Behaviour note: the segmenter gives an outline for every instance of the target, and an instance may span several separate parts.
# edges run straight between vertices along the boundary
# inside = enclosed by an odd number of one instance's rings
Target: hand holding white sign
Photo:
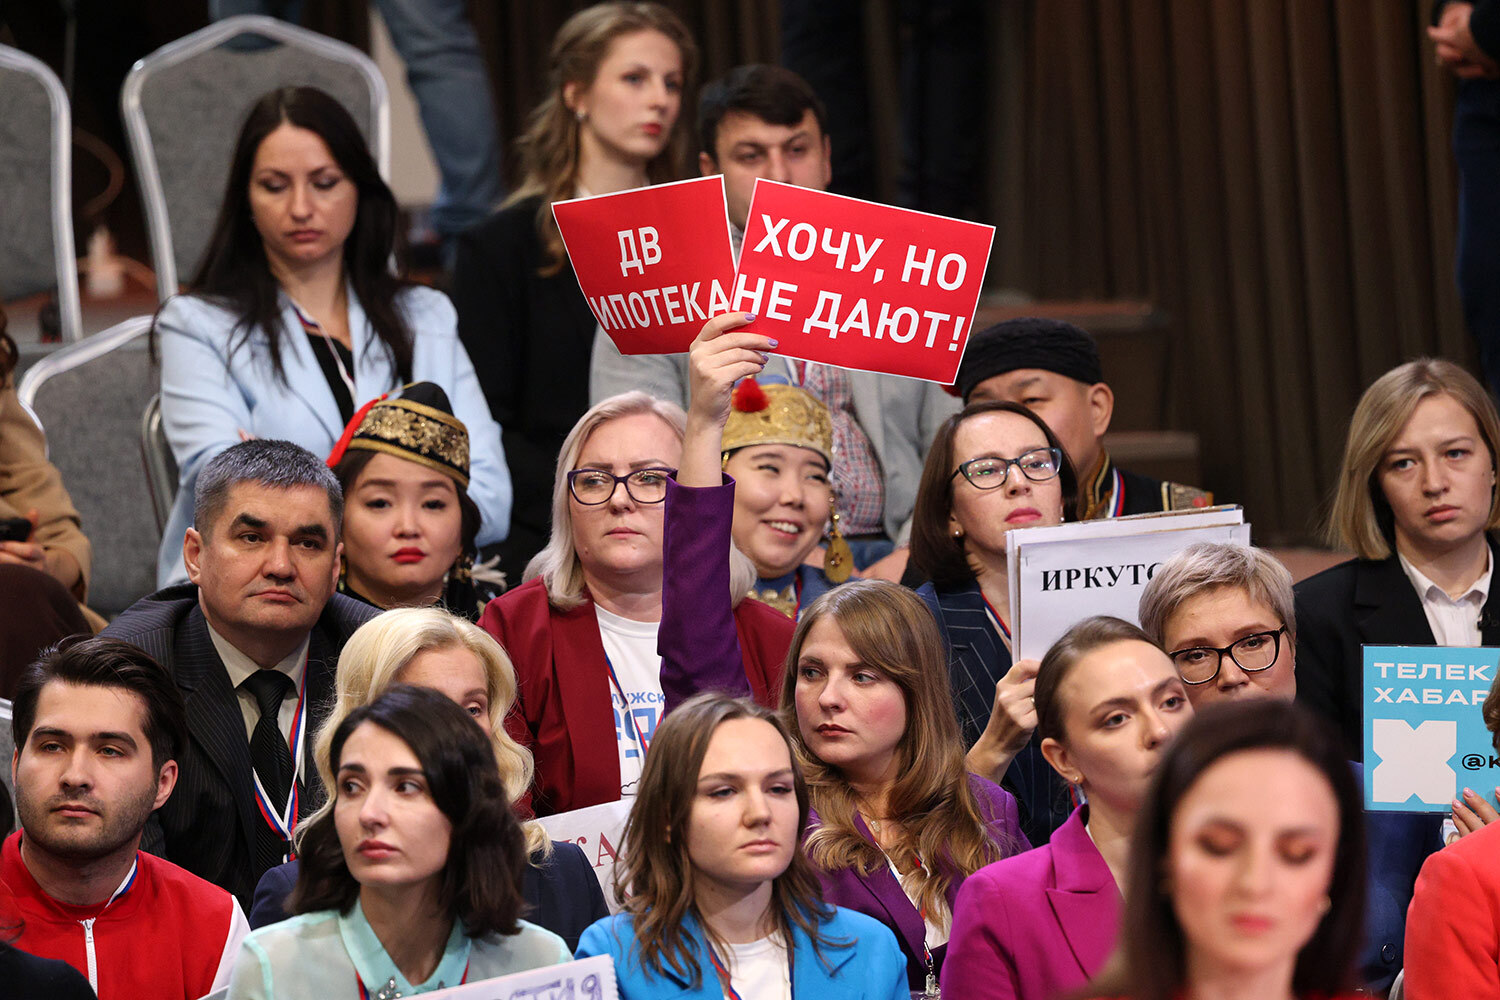
[[[1037,724],[1034,698],[1035,680],[1039,667],[1039,660],[1024,659],[1015,663],[996,684],[996,693],[991,715],[985,730],[967,754],[967,766],[970,771],[998,783],[1014,757],[1028,742]]]

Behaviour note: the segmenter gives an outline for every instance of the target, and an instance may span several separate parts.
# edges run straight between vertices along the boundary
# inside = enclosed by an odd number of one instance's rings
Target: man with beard
[[[15,692],[12,723],[15,748],[11,770],[21,829],[6,839],[0,853],[0,877],[10,894],[0,905],[0,923],[21,927],[15,946],[36,956],[64,961],[85,975],[101,1000],[193,1000],[227,984],[235,953],[249,928],[239,904],[228,892],[138,848],[148,817],[171,796],[178,774],[176,759],[187,739],[184,703],[172,679],[151,657],[127,643],[101,637],[74,636],[66,639],[24,672]]]

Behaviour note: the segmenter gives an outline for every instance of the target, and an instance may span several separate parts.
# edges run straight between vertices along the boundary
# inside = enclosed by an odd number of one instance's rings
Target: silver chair
[[[56,75],[42,62],[15,49],[0,45],[0,221],[0,299],[14,299],[56,289],[62,337],[69,342],[81,339],[81,312],[71,204],[71,116],[67,95]]]
[[[141,418],[140,433],[141,451],[158,531],[165,529],[175,497],[179,480],[179,471],[165,434],[160,408],[160,393],[151,397]]]
[[[226,18],[163,47],[138,61],[126,76],[120,102],[144,203],[159,298],[165,302],[196,269],[205,251],[222,202],[234,144],[249,109],[267,92],[282,86],[314,85],[342,101],[367,139],[383,178],[389,176],[390,143],[389,100],[385,82],[373,61],[352,46],[266,16],[246,15]]]
[[[16,393],[36,417],[47,434],[49,459],[59,470],[94,550],[88,605],[109,618],[154,589],[157,552],[161,531],[154,517],[151,493],[138,442],[141,414],[160,386],[160,372],[146,347],[153,316],[137,316],[41,359],[24,374]]]

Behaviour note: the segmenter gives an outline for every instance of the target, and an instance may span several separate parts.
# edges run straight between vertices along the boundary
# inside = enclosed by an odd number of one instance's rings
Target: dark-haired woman
[[[1114,946],[1130,839],[1148,783],[1172,736],[1193,716],[1193,709],[1172,661],[1137,627],[1114,617],[1087,618],[1067,631],[1045,654],[1036,678],[1037,730],[1043,754],[1062,778],[1087,798],[1045,846],[986,866],[967,880],[959,894],[943,981],[944,991],[967,1000],[1048,1000],[1081,986],[1100,970]]]
[[[221,211],[204,262],[186,294],[167,301],[156,318],[162,365],[161,407],[165,431],[180,471],[178,493],[158,553],[158,583],[185,579],[180,552],[184,531],[191,521],[195,478],[207,460],[247,436],[284,439],[326,456],[360,405],[413,379],[431,381],[444,389],[472,441],[470,494],[483,518],[477,540],[481,546],[503,539],[509,526],[511,489],[499,435],[456,329],[456,314],[443,294],[396,277],[388,268],[396,234],[396,206],[351,116],[335,99],[311,87],[290,87],[271,92],[255,104],[239,135]]]
[[[468,494],[470,441],[464,424],[454,417],[446,393],[431,382],[419,382],[377,399],[356,414],[327,459],[346,497],[342,526],[343,566],[338,590],[383,609],[437,605],[474,622],[493,592],[474,578],[475,541],[481,516]]]
[[[460,334],[474,362],[493,415],[502,423],[517,493],[513,531],[500,552],[507,571],[517,575],[548,542],[551,517],[548,501],[552,470],[566,434],[589,407],[589,361],[597,324],[572,272],[551,207],[556,201],[615,192],[683,177],[689,136],[680,111],[691,105],[697,53],[693,38],[677,14],[658,2],[593,3],[573,15],[557,30],[548,59],[548,93],[532,112],[520,142],[526,177],[502,210],[459,237],[452,283]]]
[[[1360,946],[1364,888],[1364,830],[1359,792],[1336,735],[1308,710],[1271,698],[1206,708],[1178,736],[1160,764],[1137,821],[1130,854],[1119,962],[1090,986],[1088,995],[1149,1000],[1243,997],[1309,1000],[1351,995],[1355,956]]]
[[[0,608],[4,608],[4,627],[0,627],[0,698],[9,698],[21,671],[46,647],[74,632],[92,632],[104,623],[91,621],[82,603],[86,595],[92,548],[80,529],[80,519],[56,469],[47,459],[46,442],[41,428],[20,403],[11,376],[19,356],[15,343],[6,332],[6,316],[0,309]]]
[[[622,1000],[739,997],[766,1000],[837,997],[841,1000],[907,1000],[905,964],[890,931],[871,918],[822,902],[816,877],[799,844],[809,821],[809,791],[794,761],[790,736],[771,712],[748,700],[710,693],[688,699],[658,724],[624,836],[625,848],[615,868],[616,891],[625,911],[591,925],[581,939],[577,957],[606,954],[613,958]]]
[[[525,860],[524,834],[508,803],[490,741],[463,708],[438,691],[397,684],[374,701],[351,711],[332,735],[325,786],[331,790],[331,807],[311,819],[299,839],[301,867],[290,907],[301,915],[255,932],[245,941],[232,974],[229,995],[234,1000],[320,1000],[340,996],[383,997],[409,996],[567,961],[570,956],[561,937],[518,918],[524,906],[518,883]]]
[[[1036,723],[1032,690],[1038,665],[1036,660],[1011,661],[1006,534],[1015,527],[1058,524],[1069,518],[1077,491],[1074,470],[1058,438],[1037,415],[1017,403],[987,402],[970,405],[941,425],[926,460],[913,514],[911,564],[928,582],[917,591],[936,617],[948,654],[948,666],[970,770],[1013,789],[1023,809],[1022,825],[1031,844],[1043,844],[1073,810],[1066,786],[1046,762],[1032,733]]]

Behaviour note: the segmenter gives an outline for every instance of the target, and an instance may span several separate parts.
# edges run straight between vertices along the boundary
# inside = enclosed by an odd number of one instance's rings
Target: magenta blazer
[[[1058,828],[1047,845],[984,867],[964,882],[958,895],[941,983],[943,994],[968,1000],[1049,1000],[1083,985],[1099,971],[1115,944],[1122,900],[1111,873],[1084,827],[1086,807],[1080,807]]]

